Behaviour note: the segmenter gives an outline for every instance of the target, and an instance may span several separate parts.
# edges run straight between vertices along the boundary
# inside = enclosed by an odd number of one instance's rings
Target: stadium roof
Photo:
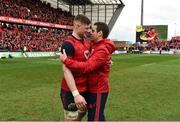
[[[50,5],[55,8],[59,7],[60,8],[63,10],[70,11],[72,15],[76,16],[78,14],[85,14],[91,20],[92,24],[95,22],[99,21],[107,23],[111,30],[114,25],[114,24],[119,16],[124,6],[125,6],[122,0],[42,0],[40,1],[45,1],[52,4]]]
[[[63,4],[74,5],[83,5],[98,4],[102,4],[106,5],[107,4],[112,4],[117,5],[118,4],[122,4],[122,1],[120,0],[42,0],[40,1],[45,1],[51,3],[51,4],[53,7],[57,7],[57,4],[58,2],[62,4],[65,3]]]
[[[72,5],[82,5],[95,4],[121,4],[122,3],[121,0],[61,0]]]
[[[121,4],[121,1],[119,0],[89,0],[94,4]]]
[[[119,5],[124,3],[120,0],[42,0],[40,1],[45,1],[52,4],[50,5],[55,8],[57,8],[57,6],[58,6],[63,9],[67,11],[69,10],[69,6],[66,5]]]

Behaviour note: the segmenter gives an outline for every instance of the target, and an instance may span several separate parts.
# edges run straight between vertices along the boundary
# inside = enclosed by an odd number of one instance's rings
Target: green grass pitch
[[[121,55],[113,55],[113,63],[110,76],[110,86],[111,88],[105,111],[107,121],[115,120],[113,121],[150,121],[165,121],[180,121],[180,55],[138,55],[125,54]],[[57,58],[20,58],[18,59],[0,59],[0,121],[6,120],[7,121],[27,121],[25,120],[34,121],[56,121],[63,120],[63,111],[59,96],[60,88],[59,90],[61,75],[61,65]]]

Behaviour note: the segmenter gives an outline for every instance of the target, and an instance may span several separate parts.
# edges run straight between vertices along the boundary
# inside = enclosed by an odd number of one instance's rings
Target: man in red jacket
[[[61,98],[65,114],[65,121],[80,121],[85,114],[86,112],[86,110],[82,110],[86,104],[85,97],[86,97],[87,85],[87,75],[84,75],[77,72],[72,71],[72,73],[64,64],[62,65],[63,69],[63,78],[61,84]],[[88,31],[89,27],[90,21],[86,16],[82,15],[77,15],[74,20],[74,24],[73,31],[72,35],[68,36],[63,43],[61,49],[65,49],[67,54],[69,58],[78,61],[85,61],[87,60],[89,55],[90,45],[89,41],[85,39],[84,38],[85,33]],[[71,77],[75,77],[74,78],[73,80],[67,80]]]
[[[80,62],[67,57],[65,51],[62,52],[65,54],[60,54],[60,60],[72,71],[77,72],[80,74],[87,74],[88,72],[88,91],[87,100],[86,98],[88,105],[88,121],[105,121],[104,110],[107,99],[107,98],[109,91],[109,76],[111,61],[111,56],[113,52],[114,52],[116,48],[114,43],[109,39],[107,39],[107,37],[109,33],[109,29],[107,25],[105,23],[101,22],[96,22],[98,23],[95,23],[91,33],[92,41],[93,39],[93,44],[91,52],[91,57],[86,61],[82,61]]]

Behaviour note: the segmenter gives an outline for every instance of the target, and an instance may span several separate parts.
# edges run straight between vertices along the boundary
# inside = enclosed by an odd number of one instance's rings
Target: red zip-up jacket
[[[93,44],[91,54],[91,58],[84,62],[79,62],[75,60],[69,59],[71,58],[66,58],[65,62],[64,62],[67,67],[74,71],[81,73],[87,73],[89,74],[88,81],[88,89],[90,93],[102,93],[109,92],[109,77],[110,67],[111,63],[110,62],[112,53],[114,52],[116,48],[114,43],[109,39],[104,39],[102,40],[97,42]]]

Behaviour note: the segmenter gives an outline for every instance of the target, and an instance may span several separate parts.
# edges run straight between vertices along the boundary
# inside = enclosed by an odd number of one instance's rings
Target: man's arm
[[[82,108],[85,104],[87,104],[85,100],[79,93],[76,86],[74,78],[71,71],[63,64],[62,67],[63,72],[64,76],[65,79],[68,86],[74,97],[74,100],[78,108]],[[62,49],[66,49],[66,51],[68,56],[73,57],[74,53],[74,49],[71,43],[69,42],[64,42],[61,49],[64,50]]]
[[[72,93],[74,97],[75,104],[76,104],[78,108],[85,108],[83,107],[87,104],[84,98],[85,97],[83,97],[80,95],[76,86],[74,78],[71,71],[63,64],[62,67],[64,75],[64,77],[68,86]]]
[[[100,67],[108,63],[110,64],[110,62],[111,56],[110,56],[108,51],[105,49],[99,49],[95,51],[94,51],[93,55],[90,58],[90,59],[85,62],[79,62],[75,60],[73,60],[67,57],[65,51],[62,52],[65,54],[60,54],[60,60],[62,60],[66,66],[72,70],[73,71],[78,71],[82,73],[88,73],[99,68]]]

